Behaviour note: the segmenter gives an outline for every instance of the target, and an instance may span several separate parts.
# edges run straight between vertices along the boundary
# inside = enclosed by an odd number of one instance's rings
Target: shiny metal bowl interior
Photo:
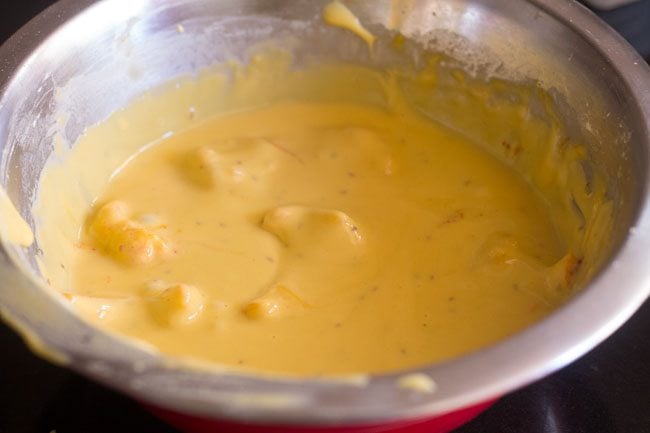
[[[394,387],[400,373],[370,377],[364,385],[354,381],[296,380],[210,373],[174,366],[159,357],[86,326],[45,292],[34,261],[38,246],[24,249],[6,244],[0,260],[0,299],[2,315],[25,336],[32,347],[88,376],[149,403],[191,414],[251,421],[315,424],[345,424],[434,415],[493,398],[541,377],[571,362],[607,337],[629,317],[650,293],[650,273],[644,261],[650,244],[650,204],[648,200],[648,152],[650,148],[650,70],[636,53],[616,34],[576,2],[561,0],[533,0],[514,3],[510,0],[407,0],[397,3],[408,16],[397,30],[426,47],[445,50],[480,72],[488,69],[549,88],[568,124],[589,148],[594,164],[614,182],[619,210],[605,269],[577,297],[547,319],[498,344],[456,360],[422,369],[438,384],[435,394],[418,393]],[[320,12],[325,0],[103,0],[62,0],[33,20],[0,49],[0,135],[2,184],[25,219],[32,225],[31,207],[39,174],[52,148],[52,134],[57,131],[73,144],[85,128],[96,123],[152,87],[226,59],[242,57],[248,47],[270,38],[298,42],[296,56],[372,63],[361,41],[321,23]],[[347,3],[373,31],[382,32],[390,16],[390,0],[351,0]],[[63,128],[57,117],[62,111],[69,113]],[[280,405],[250,396],[270,396]],[[179,24],[185,37],[179,39]]]

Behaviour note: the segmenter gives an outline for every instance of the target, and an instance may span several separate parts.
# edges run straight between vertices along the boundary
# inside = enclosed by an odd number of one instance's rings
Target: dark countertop
[[[456,433],[650,433],[650,300],[636,314],[624,327],[587,355],[568,367],[534,384],[505,397],[492,408]],[[155,419],[132,401],[87,380],[70,371],[53,366],[33,356],[15,334],[0,324],[0,347],[4,348],[0,360],[0,433],[131,433],[172,433],[176,431]],[[0,0],[0,42],[4,40],[32,16],[50,4],[54,0]],[[627,11],[633,14],[637,22],[632,26],[625,27],[625,16],[621,11],[609,12],[605,17],[614,17],[613,24],[634,30],[635,45],[642,49],[650,44],[650,1],[645,0]]]

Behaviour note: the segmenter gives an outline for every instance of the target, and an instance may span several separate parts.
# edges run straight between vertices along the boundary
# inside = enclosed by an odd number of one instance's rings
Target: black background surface
[[[623,328],[590,353],[565,369],[504,398],[477,419],[460,429],[456,433],[650,433],[650,300],[637,313]],[[177,432],[154,418],[132,401],[87,380],[70,371],[53,366],[33,356],[13,332],[0,323],[0,433],[83,433],[173,433]],[[602,14],[648,58],[650,54],[650,1],[645,0],[633,6]],[[0,0],[0,43],[7,38],[35,14],[51,4],[54,0]]]

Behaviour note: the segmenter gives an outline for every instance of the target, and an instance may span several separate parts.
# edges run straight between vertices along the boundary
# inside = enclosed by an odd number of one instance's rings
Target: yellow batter
[[[488,344],[542,317],[559,304],[558,288],[566,289],[576,261],[559,241],[544,203],[520,176],[463,137],[410,113],[393,114],[358,104],[286,103],[215,118],[157,143],[130,161],[111,181],[94,206],[81,233],[73,266],[71,288],[66,294],[76,308],[93,323],[150,342],[167,354],[192,357],[260,371],[310,375],[390,371],[442,360]]]
[[[379,71],[359,66],[326,64],[294,69],[289,54],[274,51],[253,55],[247,67],[232,63],[156,90],[86,133],[70,151],[59,143],[43,173],[35,210],[41,269],[47,280],[83,318],[108,330],[146,342],[166,354],[267,374],[331,375],[393,371],[444,360],[486,346],[542,318],[569,297],[598,268],[600,247],[606,241],[612,213],[602,179],[590,168],[583,148],[571,141],[551,107],[551,99],[543,90],[495,80],[481,82],[431,56],[420,70]],[[325,22],[356,34],[372,49],[376,39],[344,5],[335,0],[322,11]],[[401,50],[405,41],[397,40],[393,48]],[[447,123],[466,135],[440,126]]]

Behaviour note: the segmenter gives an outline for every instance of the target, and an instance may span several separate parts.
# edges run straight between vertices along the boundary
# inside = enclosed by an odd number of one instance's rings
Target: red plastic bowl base
[[[438,416],[416,420],[396,421],[381,424],[325,427],[327,426],[310,427],[252,424],[237,423],[212,419],[200,418],[171,411],[151,406],[145,405],[150,411],[171,425],[186,433],[448,433],[471,420],[491,406],[497,400],[493,400]]]

